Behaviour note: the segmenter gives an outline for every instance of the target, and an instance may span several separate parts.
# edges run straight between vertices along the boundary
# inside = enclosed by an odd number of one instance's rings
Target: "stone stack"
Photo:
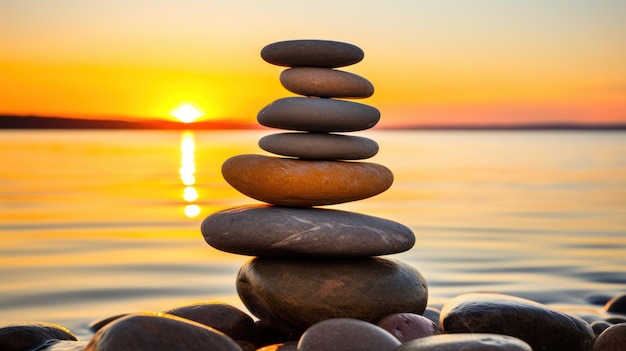
[[[374,156],[378,151],[378,144],[371,139],[338,133],[366,130],[377,124],[380,112],[374,107],[342,99],[370,97],[375,89],[365,78],[336,68],[355,64],[364,58],[363,50],[351,44],[321,40],[294,40],[270,44],[261,51],[262,58],[272,64],[289,67],[280,74],[281,84],[290,92],[300,95],[278,99],[261,110],[257,118],[261,125],[292,131],[265,136],[258,142],[261,149],[280,156],[240,155],[231,158],[222,165],[224,179],[239,192],[267,204],[241,206],[212,214],[202,222],[202,232],[207,243],[218,250],[255,257],[241,267],[237,277],[236,288],[243,303],[260,321],[282,330],[300,332],[318,322],[333,318],[354,318],[374,323],[391,314],[405,312],[422,314],[427,304],[427,284],[421,274],[412,267],[399,261],[377,257],[406,251],[414,245],[415,237],[411,230],[404,225],[385,219],[357,213],[317,207],[360,200],[382,193],[392,185],[393,177],[391,171],[382,165],[358,161]]]

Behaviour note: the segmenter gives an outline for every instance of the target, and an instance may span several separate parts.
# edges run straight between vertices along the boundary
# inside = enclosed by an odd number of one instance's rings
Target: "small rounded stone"
[[[598,337],[593,347],[593,351],[624,351],[626,344],[626,323],[622,323],[613,325],[605,329]]]
[[[275,42],[264,47],[261,51],[261,56],[266,62],[280,66],[296,67],[300,66],[321,67],[333,68],[351,65],[359,62],[364,58],[364,53],[361,49],[354,45],[342,42],[326,40],[306,39],[301,40],[294,40]]]
[[[217,250],[239,254],[264,257],[365,257],[392,254],[409,250],[416,240],[411,230],[403,225],[386,219],[345,211],[315,208],[292,208],[262,205],[237,207],[218,212],[209,216],[202,222],[201,229],[206,242]]]
[[[265,136],[259,140],[259,147],[266,151],[283,156],[299,157],[305,159],[349,160],[355,160],[366,159],[376,155],[379,149],[378,145],[374,140],[364,137],[324,133],[279,133]]]
[[[234,188],[245,195],[260,201],[281,206],[305,207],[337,204],[364,199],[381,193],[388,189],[393,182],[393,174],[384,166],[372,163],[358,162],[328,161],[317,161],[281,158],[247,154],[235,156],[227,160],[222,167],[222,173],[225,180]]]
[[[374,92],[374,86],[366,79],[358,75],[348,72],[326,68],[310,67],[297,67],[284,70],[280,75],[280,81],[284,88],[293,93],[301,95],[308,96],[328,98],[332,97],[339,98],[366,98],[372,96]]]
[[[67,329],[56,324],[40,322],[38,323],[32,323],[8,325],[0,328],[0,350],[7,351],[18,351],[29,350],[45,344],[51,341],[62,340],[66,340],[77,341],[76,336]]]
[[[365,350],[392,351],[402,344],[393,336],[383,329],[373,324],[365,322],[361,320],[349,318],[336,318],[325,320],[317,323],[306,330],[300,339],[297,346],[297,351],[321,351]]]
[[[416,269],[402,262],[380,258],[342,259],[290,259],[254,258],[243,265],[238,273],[236,286],[239,296],[249,311],[259,318],[286,329],[303,330],[320,321],[333,318],[354,318],[374,323],[388,315],[401,312],[420,313],[425,309],[428,294],[426,281]]]
[[[442,334],[438,325],[424,316],[412,313],[396,313],[388,316],[379,321],[377,325],[387,331],[403,343],[416,339],[434,335]]]
[[[606,312],[621,314],[626,315],[626,294],[622,294],[615,297],[609,300],[606,304],[604,308]]]
[[[475,333],[459,333],[457,334],[445,334],[426,337],[404,343],[393,351],[457,351],[461,350],[466,351],[532,351],[531,347],[523,341],[517,338],[509,336],[495,334]]]
[[[599,321],[595,321],[590,324],[590,326],[597,338],[605,329],[609,328],[612,324],[606,321],[601,320]]]
[[[242,351],[240,347],[229,337],[213,328],[182,318],[162,313],[134,313],[116,320],[108,324],[94,335],[85,348],[85,351],[116,351],[120,350],[131,351],[156,350],[168,351],[172,350],[181,351],[207,349]]]
[[[257,115],[257,121],[262,125],[267,127],[290,130],[317,132],[351,132],[369,129],[375,126],[380,119],[380,111],[371,106],[349,101],[322,98],[302,97],[285,97],[277,100],[263,108]]]

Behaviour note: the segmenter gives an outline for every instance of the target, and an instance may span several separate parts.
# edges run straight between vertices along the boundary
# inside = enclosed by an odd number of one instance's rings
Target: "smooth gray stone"
[[[18,351],[29,350],[59,340],[64,340],[77,341],[76,336],[67,329],[56,324],[50,323],[39,322],[37,323],[16,324],[4,326],[0,328],[0,350],[7,351]]]
[[[598,337],[596,341],[594,346],[593,351],[623,351],[626,346],[626,323],[619,323],[611,326],[605,329]]]
[[[260,139],[258,143],[259,147],[266,151],[279,155],[311,159],[344,160],[357,160],[370,158],[378,152],[379,148],[378,144],[370,138],[337,134],[296,132],[297,133],[282,133],[267,135]]]
[[[459,296],[451,300],[442,308],[440,322],[444,333],[489,333],[507,335],[519,338],[529,344],[533,350],[558,351],[564,350],[575,351],[589,351],[593,347],[595,336],[593,331],[588,324],[581,319],[558,311],[536,302],[514,296],[486,293],[473,293]]]
[[[399,261],[380,258],[327,259],[283,258],[261,258],[257,257],[247,262],[240,268],[237,278],[236,288],[240,298],[249,311],[260,319],[287,330],[303,331],[318,322],[333,318],[353,318],[374,323],[391,314],[405,312],[418,314],[423,312],[427,304],[428,290],[426,281],[419,271],[407,264]]]
[[[348,43],[326,40],[305,39],[303,40],[294,40],[275,42],[264,47],[261,51],[261,57],[267,62],[279,66],[296,67],[301,66],[334,68],[351,65],[360,62],[364,56],[364,52],[356,46]]]
[[[385,219],[351,212],[317,208],[291,208],[274,206],[254,205],[238,207],[218,212],[207,217],[201,225],[201,230],[207,243],[218,250],[244,255],[268,257],[363,257],[392,254],[409,250],[414,244],[415,238],[411,230],[404,225]]]
[[[322,321],[308,328],[301,337],[298,343],[298,351],[322,351],[363,350],[392,351],[402,343],[385,330],[373,324],[360,320],[349,318],[335,318]]]
[[[349,132],[369,129],[375,126],[380,119],[380,111],[373,107],[355,102],[322,98],[298,97],[285,97],[277,100],[263,108],[257,115],[257,121],[262,125],[269,127],[281,129],[316,132]]]
[[[314,67],[295,67],[283,71],[280,75],[280,83],[289,91],[299,95],[330,98],[330,97],[343,98],[366,98],[372,96],[374,92],[374,87],[371,82],[360,76],[352,73],[334,69]]]
[[[393,351],[488,351],[533,351],[529,345],[523,341],[514,337],[502,335],[481,333],[461,333],[457,334],[446,334],[430,336],[406,342]]]
[[[385,317],[376,324],[387,331],[403,343],[413,340],[429,336],[442,334],[438,323],[436,323],[424,316],[412,313],[397,313]]]

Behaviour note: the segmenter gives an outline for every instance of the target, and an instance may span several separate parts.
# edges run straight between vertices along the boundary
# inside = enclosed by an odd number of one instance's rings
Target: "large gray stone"
[[[523,341],[517,338],[503,335],[479,333],[461,333],[457,334],[450,334],[429,336],[404,343],[394,351],[490,351],[533,351],[529,345]]]
[[[219,250],[238,254],[267,257],[360,257],[392,254],[409,250],[415,242],[415,238],[411,230],[403,225],[386,219],[350,212],[336,210],[313,208],[291,208],[259,205],[238,207],[218,212],[207,217],[202,223],[201,230],[207,243]]]
[[[267,62],[275,65],[293,67],[301,66],[334,68],[351,65],[360,62],[364,56],[363,50],[351,44],[341,42],[326,40],[304,39],[302,40],[294,40],[275,42],[264,47],[261,51],[261,57]]]
[[[349,132],[369,129],[376,125],[380,118],[380,111],[371,106],[349,101],[322,98],[302,97],[285,97],[277,100],[263,108],[257,115],[257,120],[260,124],[268,127],[291,130],[318,132]]]
[[[298,351],[338,351],[363,350],[392,351],[401,344],[396,338],[385,330],[373,324],[360,320],[349,318],[335,318],[319,322],[307,329],[301,337],[298,343]]]
[[[264,150],[278,155],[296,157],[307,159],[350,160],[357,160],[370,158],[378,152],[379,146],[374,140],[364,137],[324,133],[278,133],[265,136],[259,140],[259,146]]]
[[[294,330],[304,330],[316,323],[330,318],[354,318],[374,323],[388,315],[401,312],[422,313],[426,306],[428,293],[426,281],[416,269],[402,262],[380,258],[342,259],[298,259],[254,258],[243,265],[238,274],[236,288],[241,299],[249,311],[262,320],[266,320],[275,325]]]
[[[284,70],[280,75],[280,83],[289,91],[299,95],[328,98],[332,97],[339,98],[367,98],[374,94],[374,86],[366,79],[358,75],[348,72],[326,68],[310,67],[297,67]]]
[[[592,349],[596,337],[589,325],[581,319],[555,310],[535,302],[517,297],[498,294],[482,293],[473,293],[459,296],[451,300],[442,308],[440,322],[444,333],[489,333],[507,335],[519,338],[529,344],[533,350],[558,351],[566,350],[573,351],[587,351]]]

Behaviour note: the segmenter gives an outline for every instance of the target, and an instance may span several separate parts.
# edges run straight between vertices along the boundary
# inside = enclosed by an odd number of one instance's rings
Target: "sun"
[[[175,109],[170,112],[171,115],[179,120],[184,123],[191,123],[200,117],[204,115],[204,112],[203,112],[193,105],[189,103],[184,103],[179,106]]]

